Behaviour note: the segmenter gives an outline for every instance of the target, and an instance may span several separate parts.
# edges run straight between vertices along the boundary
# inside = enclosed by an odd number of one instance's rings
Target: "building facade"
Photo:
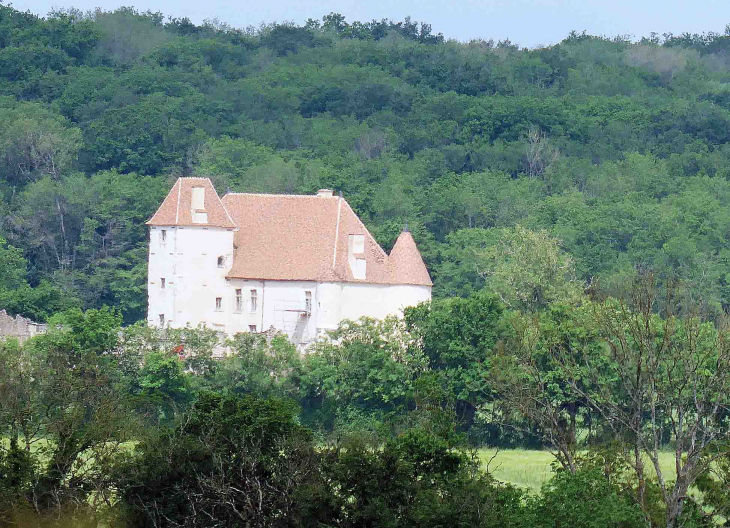
[[[148,280],[148,324],[176,328],[202,325],[230,336],[242,332],[259,332],[274,328],[287,334],[294,343],[305,345],[325,332],[336,328],[343,319],[356,319],[363,316],[381,318],[431,298],[431,280],[410,232],[402,232],[389,256],[380,247],[345,200],[326,189],[313,196],[227,193],[221,200],[208,178],[179,178],[149,223],[150,233]]]

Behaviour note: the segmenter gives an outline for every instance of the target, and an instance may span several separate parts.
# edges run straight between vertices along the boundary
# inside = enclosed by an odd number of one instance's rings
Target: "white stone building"
[[[368,316],[377,318],[400,313],[403,308],[431,298],[431,280],[411,234],[406,230],[401,234],[389,255],[384,252],[344,199],[325,189],[314,196],[228,193],[220,200],[209,178],[179,178],[149,223],[150,229],[148,294],[148,324],[175,328],[203,325],[230,336],[236,333],[264,331],[272,327],[287,333],[295,344],[306,344],[327,330],[335,329],[342,320]]]

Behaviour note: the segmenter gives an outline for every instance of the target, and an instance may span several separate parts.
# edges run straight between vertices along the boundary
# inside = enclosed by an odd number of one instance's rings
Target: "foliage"
[[[490,379],[497,394],[493,408],[492,418],[505,426],[514,428],[527,427],[527,433],[536,434],[550,447],[563,468],[572,472],[577,471],[578,431],[587,429],[590,435],[594,417],[585,397],[574,390],[569,381],[569,374],[555,355],[564,354],[577,362],[598,362],[595,358],[601,351],[602,344],[599,334],[594,330],[590,306],[573,307],[562,304],[555,304],[538,315],[511,314],[507,317],[510,328],[505,343],[494,360],[494,367],[490,373]],[[575,379],[577,386],[586,391],[586,379]],[[527,423],[520,423],[519,416],[527,419]]]
[[[405,330],[402,321],[392,317],[382,321],[364,318],[356,322],[344,321],[337,330],[330,333],[330,339],[314,344],[303,359],[300,367],[295,373],[301,392],[300,398],[305,414],[311,416],[315,425],[331,430],[341,412],[359,412],[379,418],[405,410],[414,382],[426,366],[422,354],[411,352],[407,346],[411,338]]]
[[[630,498],[615,486],[597,469],[583,469],[574,473],[563,471],[559,472],[547,483],[543,487],[540,497],[532,499],[530,506],[534,515],[534,526],[547,528],[562,525],[565,519],[570,519],[570,527],[583,528],[614,527],[618,528],[643,527],[647,525],[642,511]]]
[[[127,402],[128,388],[118,371],[119,357],[114,354],[121,320],[112,310],[105,310],[72,311],[52,321],[49,332],[29,341],[22,347],[5,344],[2,353],[2,387],[3,399],[0,430],[10,433],[11,442],[6,461],[16,473],[10,491],[16,506],[11,513],[28,509],[34,516],[93,516],[111,502],[114,495],[109,476],[112,468],[123,454],[123,444],[135,433],[136,421]],[[22,441],[25,449],[18,453]]]
[[[713,516],[712,520],[720,525],[720,519],[723,518],[726,525],[730,516],[730,498],[728,495],[727,490],[730,485],[730,454],[726,454],[718,459],[711,470],[703,474],[698,477],[697,486],[698,490],[703,493],[703,503],[711,508]]]
[[[554,525],[569,517],[578,525],[636,525],[634,501],[652,526],[705,526],[712,520],[703,506],[726,512],[727,358],[724,313],[730,305],[728,234],[730,230],[730,105],[727,34],[651,35],[637,42],[572,32],[560,43],[528,50],[506,41],[455,42],[412,20],[348,21],[336,12],[300,25],[284,23],[239,30],[217,21],[202,23],[129,8],[83,13],[70,8],[39,17],[0,4],[0,309],[50,323],[50,333],[23,344],[0,342],[0,429],[9,442],[0,462],[2,508],[28,508],[34,521],[113,526],[111,511],[154,526],[167,517],[205,525],[204,514],[231,525],[531,526]],[[404,320],[347,322],[302,357],[280,337],[238,336],[229,344],[238,354],[218,361],[219,337],[203,329],[158,330],[142,325],[146,303],[146,223],[169,189],[175,175],[209,174],[220,191],[309,193],[325,186],[341,192],[385,249],[408,221],[434,281],[434,302],[407,310]],[[506,443],[506,429],[543,442],[558,454],[564,470],[526,507],[520,493],[478,472],[459,443],[476,416],[489,437]],[[315,447],[290,403],[253,397],[287,398],[301,405],[300,419],[347,442]],[[651,274],[661,289],[650,296],[631,293],[636,274]],[[677,479],[660,473],[658,450],[673,449]],[[122,444],[133,436],[144,441],[129,461]],[[700,488],[703,505],[687,494]],[[142,438],[140,420],[154,434]]]
[[[434,301],[407,308],[404,312],[405,325],[413,339],[410,348],[414,354],[422,353],[427,358],[430,370],[441,373],[445,392],[457,399],[457,411],[468,428],[472,423],[476,406],[491,398],[492,390],[487,380],[491,367],[491,357],[500,335],[499,325],[504,307],[495,296],[482,292],[467,298],[454,298]]]
[[[251,394],[261,397],[295,398],[297,394],[296,380],[290,374],[300,366],[300,353],[286,336],[279,334],[269,339],[264,334],[236,334],[230,345],[230,354],[220,360],[215,367],[215,373],[211,381],[211,387],[220,392],[240,395]]]
[[[694,485],[698,477],[709,470],[712,459],[725,455],[729,434],[726,419],[730,403],[727,396],[730,389],[730,353],[727,342],[727,329],[724,324],[717,327],[692,314],[676,316],[670,291],[664,303],[664,318],[655,312],[658,297],[656,285],[651,275],[638,277],[628,299],[621,301],[609,300],[594,306],[594,325],[606,346],[583,350],[591,354],[576,355],[570,346],[560,346],[551,355],[563,370],[567,385],[576,398],[584,399],[603,418],[613,434],[624,441],[625,460],[629,461],[637,482],[636,501],[647,511],[645,456],[656,473],[661,499],[666,509],[666,527],[680,526],[682,516],[690,513],[692,502],[686,500],[689,488]],[[659,449],[671,437],[676,461],[676,479],[672,482],[662,472],[659,460]]]
[[[374,449],[356,439],[350,439],[341,446],[331,449],[324,454],[324,473],[338,491],[335,506],[340,512],[344,526],[380,526],[397,527],[420,526],[445,526],[514,527],[523,525],[524,515],[521,506],[521,493],[512,487],[499,484],[486,474],[481,473],[474,467],[466,453],[452,450],[443,439],[419,429],[412,429],[388,442],[380,449]]]
[[[224,526],[288,526],[303,521],[299,510],[306,505],[297,502],[296,497],[317,474],[313,465],[315,452],[308,431],[296,423],[293,406],[280,401],[203,394],[187,416],[174,431],[161,431],[160,435],[139,444],[135,449],[135,456],[120,470],[119,490],[134,526],[210,526],[211,522]]]
[[[533,232],[517,224],[515,228],[504,231],[497,244],[482,253],[482,272],[485,277],[487,287],[498,293],[503,302],[511,308],[533,312],[543,308],[554,302],[575,302],[581,295],[581,285],[576,278],[572,259],[560,249],[559,241],[545,231]]]

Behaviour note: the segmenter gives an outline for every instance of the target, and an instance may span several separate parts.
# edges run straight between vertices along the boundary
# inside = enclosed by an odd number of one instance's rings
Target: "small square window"
[[[257,332],[257,326],[255,325],[249,325],[249,331],[252,332]]]
[[[163,278],[160,278],[160,287],[161,289],[165,289],[166,285],[166,280],[163,276]]]
[[[223,268],[225,263],[225,257],[221,256],[220,255],[217,259],[217,267],[219,268]]]
[[[167,235],[167,231],[164,229],[160,231],[160,242],[164,244],[166,241]]]
[[[251,291],[250,289],[250,311],[252,312],[256,312],[257,310],[257,291],[256,289],[252,289]]]
[[[221,310],[222,308],[222,298],[220,297],[216,297],[215,302],[215,309],[217,310]]]

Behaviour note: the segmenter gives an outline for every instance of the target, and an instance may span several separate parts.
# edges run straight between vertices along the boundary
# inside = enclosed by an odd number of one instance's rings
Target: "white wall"
[[[403,307],[412,306],[431,299],[431,288],[427,286],[403,285],[388,285],[353,283],[342,283],[342,293],[340,301],[340,319],[350,319],[354,320],[360,317],[365,316],[381,319],[389,315],[402,315]]]
[[[225,277],[232,264],[233,250],[233,229],[199,227],[151,227],[150,238],[148,289],[149,308],[148,313],[148,323],[156,326],[160,324],[159,314],[165,314],[165,325],[176,328],[203,323],[210,328],[227,333],[227,313],[232,301],[227,294],[228,287]],[[216,310],[216,297],[222,297],[222,306],[220,310]],[[162,243],[160,233],[164,228],[167,232],[166,242]],[[225,264],[219,269],[217,260],[222,255]],[[165,289],[161,288],[160,280],[163,276],[166,280]]]
[[[295,344],[311,342],[317,335],[317,327],[316,323],[318,311],[317,295],[318,291],[316,282],[302,281],[269,281],[232,279],[227,281],[227,334],[232,334],[251,331],[254,325],[257,332],[265,331],[272,327],[287,334]],[[242,289],[243,303],[242,310],[236,311],[236,289]],[[306,308],[306,292],[311,292],[312,297],[311,310],[307,315]],[[257,305],[255,310],[251,309],[251,290],[256,290]]]
[[[286,333],[295,344],[306,343],[316,338],[317,300],[317,283],[305,281],[266,281],[264,285],[264,295],[265,299],[263,319],[265,329],[273,327]],[[311,312],[308,316],[305,311],[305,300],[307,291],[311,292],[312,300]]]

